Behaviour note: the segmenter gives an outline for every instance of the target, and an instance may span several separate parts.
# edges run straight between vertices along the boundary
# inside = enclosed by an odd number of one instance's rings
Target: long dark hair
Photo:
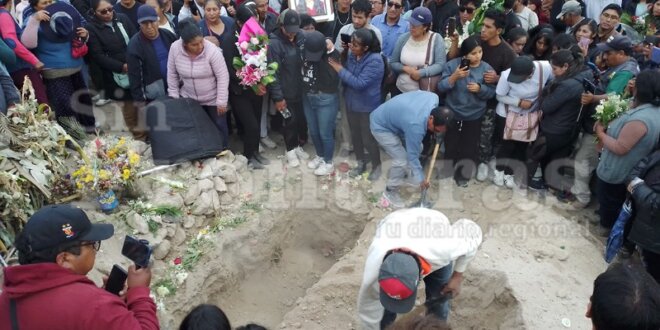
[[[232,329],[229,321],[225,314],[221,309],[214,305],[206,304],[202,304],[194,308],[184,319],[180,325],[179,330],[196,330],[203,329],[226,330],[230,330]]]
[[[542,28],[535,31],[531,31],[539,27],[537,27],[529,31],[530,38],[524,48],[523,52],[532,56],[536,60],[544,60],[549,58],[552,51],[552,45],[554,34],[553,30],[550,28]],[[547,48],[544,53],[537,57],[536,50],[536,44],[539,39],[544,39],[547,46]]]
[[[559,77],[555,77],[556,79],[563,80],[567,79],[582,71],[584,64],[584,58],[580,49],[578,46],[573,46],[569,49],[563,49],[556,52],[551,56],[550,61],[552,65],[559,66],[563,66],[568,64],[568,68],[566,72],[563,76]]]
[[[371,29],[365,28],[360,28],[353,33],[353,37],[360,40],[363,45],[368,47],[367,52],[374,53],[381,53],[381,47],[380,42],[377,37],[375,33]]]
[[[178,32],[185,45],[197,37],[203,37],[202,33],[196,22],[191,18],[187,18],[179,22],[178,27]]]
[[[635,87],[636,91],[635,98],[637,104],[651,104],[655,106],[660,106],[660,73],[656,70],[643,70],[637,77],[635,83]]]

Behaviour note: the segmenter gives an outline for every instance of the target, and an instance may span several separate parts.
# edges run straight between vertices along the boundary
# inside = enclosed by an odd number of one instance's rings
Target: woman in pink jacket
[[[173,98],[188,98],[195,99],[201,104],[223,135],[224,149],[228,147],[228,130],[226,117],[228,97],[229,76],[222,52],[219,48],[209,41],[204,39],[201,31],[193,20],[184,20],[179,23],[179,31],[181,38],[172,44],[169,52],[167,73],[168,95]]]

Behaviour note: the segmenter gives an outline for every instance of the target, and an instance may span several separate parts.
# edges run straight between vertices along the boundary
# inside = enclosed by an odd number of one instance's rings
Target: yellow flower
[[[77,189],[80,190],[84,187],[83,186],[82,183],[78,182],[76,184]]]
[[[117,153],[115,149],[112,149],[108,151],[108,155],[107,153],[109,159],[111,159],[111,160],[116,158],[117,157]]]
[[[104,180],[110,179],[110,172],[106,170],[100,170],[99,173],[99,179]]]
[[[129,169],[124,169],[122,173],[122,177],[125,181],[129,179],[131,175],[131,173]]]
[[[125,138],[126,137],[121,137],[118,142],[116,146],[116,147],[120,147],[124,145],[126,141]]]
[[[88,183],[93,181],[94,179],[94,177],[92,175],[88,173],[83,180],[84,182]]]
[[[133,152],[129,152],[129,164],[132,166],[136,166],[138,163],[140,159],[140,157],[137,153]]]

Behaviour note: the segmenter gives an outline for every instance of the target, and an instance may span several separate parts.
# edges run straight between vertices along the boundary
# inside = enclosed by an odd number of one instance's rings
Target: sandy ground
[[[227,230],[213,238],[213,244],[174,297],[165,299],[165,309],[159,312],[162,329],[174,329],[189,310],[198,303],[214,303],[224,309],[235,327],[254,321],[273,329],[359,329],[356,302],[366,254],[376,223],[390,211],[375,207],[384,187],[385,175],[373,185],[365,181],[348,180],[343,174],[321,178],[316,177],[305,167],[294,169],[286,168],[282,148],[264,152],[273,162],[264,171],[244,172],[240,180],[241,191],[262,202],[263,210],[234,230]],[[481,249],[465,275],[462,294],[454,300],[450,322],[454,329],[565,329],[567,324],[576,329],[590,329],[590,322],[584,316],[593,281],[606,267],[602,259],[603,242],[592,234],[588,219],[595,217],[592,209],[573,212],[558,212],[551,206],[558,201],[550,196],[543,198],[533,194],[525,197],[489,184],[471,182],[468,188],[458,188],[449,180],[435,180],[430,190],[430,197],[435,203],[434,208],[444,212],[450,219],[469,218],[480,224],[485,234]],[[116,237],[103,244],[92,278],[100,283],[100,275],[110,269],[112,264],[122,259],[118,253],[125,229],[120,226]],[[107,105],[102,110],[108,116],[122,116]],[[165,264],[156,261],[154,271],[156,278]],[[419,198],[413,189],[407,196],[411,203]],[[175,256],[183,250],[184,245],[171,252],[169,256]],[[199,226],[188,232],[188,237],[195,236]],[[280,136],[273,133],[274,140],[282,144]],[[389,162],[385,161],[383,174],[387,173]],[[305,149],[312,154],[313,149],[309,144]],[[418,302],[424,301],[422,289]],[[335,163],[351,160],[338,158]],[[108,218],[95,212],[94,217]]]

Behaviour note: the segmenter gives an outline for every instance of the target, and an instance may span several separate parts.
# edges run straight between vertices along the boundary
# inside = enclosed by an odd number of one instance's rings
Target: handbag
[[[129,78],[127,73],[119,73],[113,72],[113,78],[116,84],[123,89],[125,89],[129,88],[130,83],[129,82]],[[121,33],[125,41],[126,45],[128,45],[130,39],[121,22],[117,22],[117,26]]]
[[[433,76],[425,77],[420,78],[419,83],[419,89],[432,92],[437,94],[437,87],[441,77],[441,75],[437,75]],[[432,33],[427,48],[425,63],[423,68],[430,66],[431,60],[431,56],[433,48],[432,47],[435,39],[436,33]]]
[[[506,117],[506,121],[504,129],[503,139],[524,142],[531,142],[536,140],[538,135],[540,121],[542,117],[542,111],[540,110],[517,113],[509,110],[509,104],[505,105]],[[542,91],[544,79],[543,78],[543,70],[540,64],[537,61],[537,67],[540,72],[538,99],[539,104],[541,104]]]
[[[76,38],[72,40],[71,47],[71,54],[73,58],[81,58],[87,54],[88,52],[88,47],[86,43],[79,38]]]

